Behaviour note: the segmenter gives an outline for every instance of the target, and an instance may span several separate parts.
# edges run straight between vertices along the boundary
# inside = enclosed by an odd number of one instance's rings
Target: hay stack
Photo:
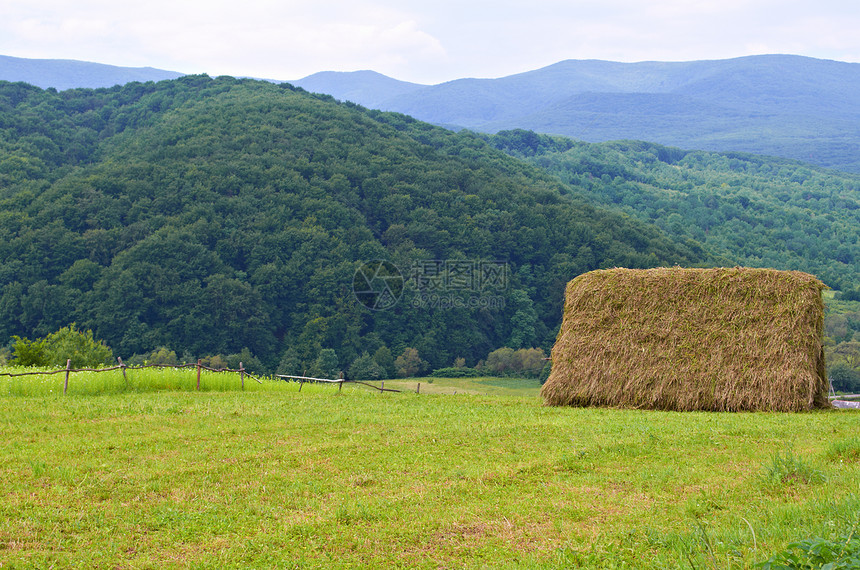
[[[824,308],[821,293],[826,286],[810,274],[764,269],[700,269],[662,268],[647,270],[614,269],[595,271],[579,276],[568,284],[562,326],[552,352],[552,371],[541,392],[546,404],[585,406],[598,405],[669,410],[741,411],[745,410],[796,411],[829,407],[822,341]]]

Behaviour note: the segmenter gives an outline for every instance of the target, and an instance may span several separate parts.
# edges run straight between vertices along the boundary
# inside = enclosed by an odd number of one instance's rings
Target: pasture
[[[134,384],[125,390],[121,373],[95,391],[74,376],[67,396],[62,395],[62,378],[23,380],[41,388],[27,392],[22,384],[0,388],[1,468],[0,567],[196,567],[657,568],[748,568],[803,537],[839,538],[860,527],[860,412],[818,411],[798,414],[674,412],[544,407],[528,380],[483,379],[386,381],[386,387],[408,388],[421,381],[421,392],[381,393],[359,385],[333,386],[246,381],[246,391],[238,390],[238,377],[203,380],[203,392],[194,391],[194,373],[184,370],[174,384]]]

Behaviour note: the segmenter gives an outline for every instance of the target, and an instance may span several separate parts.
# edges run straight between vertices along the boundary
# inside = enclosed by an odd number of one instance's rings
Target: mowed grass
[[[427,377],[407,379],[387,380],[382,383],[373,381],[374,385],[405,391],[417,392],[423,394],[447,394],[451,395],[460,394],[506,396],[539,397],[540,383],[537,379],[485,377],[465,378],[436,378]]]
[[[0,567],[220,568],[224,567],[631,568],[747,568],[802,537],[842,537],[860,524],[860,413],[848,411],[789,414],[716,414],[543,407],[537,396],[424,393],[381,393],[362,386],[325,386],[254,382],[256,390],[131,392],[89,395],[0,396],[0,485]]]

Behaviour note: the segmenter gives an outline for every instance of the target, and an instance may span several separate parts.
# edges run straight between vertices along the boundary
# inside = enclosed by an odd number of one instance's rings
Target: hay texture
[[[754,411],[796,411],[830,407],[822,341],[824,308],[821,294],[826,285],[807,273],[748,268],[710,269],[661,268],[646,270],[615,269],[594,271],[577,277],[567,285],[563,322],[552,353],[551,374],[540,392],[547,405],[608,406],[669,410]]]

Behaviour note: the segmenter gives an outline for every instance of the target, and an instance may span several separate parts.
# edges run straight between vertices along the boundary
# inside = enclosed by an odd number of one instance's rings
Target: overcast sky
[[[754,54],[785,53],[860,63],[860,4],[855,0],[408,0],[259,0],[223,1],[149,0],[133,2],[119,0],[1,0],[0,5],[0,55],[33,58],[72,59],[136,67],[148,66],[188,73],[245,76],[282,80],[297,79],[318,71],[371,69],[399,79],[430,84],[465,77],[499,77],[542,67],[566,59],[600,59],[620,61],[720,59]]]

